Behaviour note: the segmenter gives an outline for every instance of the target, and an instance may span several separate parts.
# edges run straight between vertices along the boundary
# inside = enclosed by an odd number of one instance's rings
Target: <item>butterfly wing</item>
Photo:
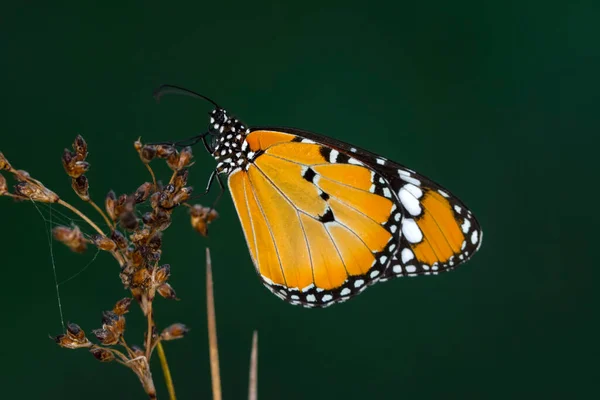
[[[471,256],[482,241],[479,226],[473,216],[459,200],[433,182],[400,165],[363,150],[332,139],[296,129],[267,127],[253,129],[245,139],[250,162],[229,176],[229,186],[256,269],[266,286],[278,296],[291,303],[309,307],[326,306],[349,298],[377,281],[395,276],[436,273],[453,267]]]

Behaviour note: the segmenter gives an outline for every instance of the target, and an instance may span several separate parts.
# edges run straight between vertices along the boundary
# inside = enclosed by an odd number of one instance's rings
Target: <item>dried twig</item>
[[[207,306],[209,346],[213,400],[221,400],[222,396],[219,363],[215,308],[212,273],[212,266],[209,247],[206,250],[206,284]]]
[[[258,332],[255,330],[253,334],[251,355],[250,360],[249,379],[248,400],[257,400],[257,385],[258,363]]]

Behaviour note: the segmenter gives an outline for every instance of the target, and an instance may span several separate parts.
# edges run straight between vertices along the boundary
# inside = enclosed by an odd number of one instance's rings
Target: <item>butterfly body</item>
[[[449,270],[468,259],[479,249],[482,234],[476,219],[463,203],[439,185],[410,169],[372,153],[331,138],[292,128],[250,127],[232,117],[218,106],[211,114],[211,122],[208,134],[212,140],[207,147],[217,162],[216,173],[227,175],[229,187],[255,267],[264,284],[276,295],[289,303],[309,307],[324,307],[350,299],[375,283],[399,276],[430,275]]]

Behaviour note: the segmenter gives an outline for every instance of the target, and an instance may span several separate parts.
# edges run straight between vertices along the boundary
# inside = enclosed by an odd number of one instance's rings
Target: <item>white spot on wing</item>
[[[341,296],[345,296],[350,294],[351,292],[352,291],[348,288],[344,288],[340,293]]]
[[[302,139],[301,143],[302,142],[303,143],[314,144],[315,142],[309,139]]]
[[[331,150],[330,156],[329,158],[329,162],[331,163],[335,163],[337,162],[337,158],[339,154],[340,153],[336,150]]]
[[[456,205],[455,204],[454,209],[456,212],[456,213],[460,214],[462,210],[462,208],[460,206]]]
[[[404,248],[401,253],[401,258],[403,263],[406,263],[415,257],[413,253],[410,249],[406,248]]]
[[[420,229],[414,219],[406,218],[402,220],[402,232],[404,236],[411,243],[419,243],[423,239],[423,235]]]
[[[402,187],[399,192],[399,197],[404,207],[411,215],[416,216],[421,214],[421,207],[419,202],[415,196],[406,189]]]
[[[316,301],[316,297],[312,294],[306,296],[306,300],[309,302],[314,302]]]
[[[374,278],[379,275],[380,272],[378,270],[374,270],[370,273],[370,277],[373,278]]]
[[[408,273],[412,273],[416,272],[416,267],[413,265],[407,265],[405,268]]]
[[[351,164],[358,165],[362,166],[363,164],[363,163],[359,161],[354,158],[350,157],[352,158],[349,158],[348,163]]]
[[[323,302],[327,302],[331,300],[332,300],[333,297],[329,294],[327,294],[323,296],[322,299]]]
[[[360,279],[359,279],[354,282],[354,287],[357,288],[361,287],[364,284],[364,280]]]
[[[376,160],[377,164],[381,165],[385,165],[385,160],[381,158],[377,158]]]
[[[403,186],[404,190],[405,189],[409,192],[416,198],[418,199],[422,197],[423,193],[421,189],[413,184],[408,183]]]
[[[438,190],[438,194],[439,192],[443,197],[447,198],[450,197],[449,194],[442,190]]]
[[[471,240],[472,244],[476,244],[478,241],[478,231],[476,230],[474,230],[471,236]]]
[[[402,273],[402,267],[399,265],[394,265],[392,269],[394,273],[396,273],[397,274]]]
[[[465,219],[462,225],[461,226],[463,233],[465,234],[469,232],[471,225],[470,220],[466,218]]]
[[[383,187],[383,193],[386,198],[391,198],[391,190],[390,192],[389,188],[385,187],[384,189]]]

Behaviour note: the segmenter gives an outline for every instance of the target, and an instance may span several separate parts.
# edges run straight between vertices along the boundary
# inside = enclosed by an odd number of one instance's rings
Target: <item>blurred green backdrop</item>
[[[209,240],[194,234],[183,211],[165,236],[164,261],[172,264],[172,282],[182,302],[157,301],[157,324],[184,322],[193,329],[187,338],[166,346],[180,399],[207,399],[210,393],[204,290],[204,247],[212,247],[222,374],[225,399],[245,398],[252,329],[259,330],[259,399],[532,398],[587,398],[597,391],[597,294],[598,264],[591,251],[598,221],[592,163],[598,148],[599,2],[470,1],[388,2],[369,1],[235,2],[197,2],[186,6],[144,1],[99,7],[72,1],[60,6],[38,1],[19,1],[0,5],[1,151],[19,168],[25,168],[71,202],[78,204],[60,164],[62,151],[79,132],[90,145],[92,195],[100,202],[109,189],[128,193],[148,178],[131,145],[139,135],[147,141],[180,139],[205,131],[209,106],[186,97],[170,97],[157,106],[150,94],[159,83],[179,84],[209,95],[249,124],[295,126],[338,138],[394,159],[437,180],[463,199],[478,216],[486,236],[480,253],[459,271],[434,277],[402,279],[376,286],[350,302],[323,310],[307,310],[285,304],[265,290],[255,275],[229,194],[223,197]],[[117,364],[99,364],[86,352],[60,349],[47,338],[62,331],[44,222],[30,203],[19,204],[0,198],[3,321],[0,339],[2,398],[55,399],[67,397],[145,399],[135,375]],[[102,253],[88,269],[61,287],[64,315],[88,331],[100,326],[101,312],[125,295],[114,260]],[[95,254],[74,255],[57,243],[54,248],[59,281],[82,269]],[[191,181],[202,189],[215,162],[198,146]],[[136,309],[129,319],[129,342],[140,342],[143,322]],[[157,359],[153,367],[161,399],[166,397]]]

